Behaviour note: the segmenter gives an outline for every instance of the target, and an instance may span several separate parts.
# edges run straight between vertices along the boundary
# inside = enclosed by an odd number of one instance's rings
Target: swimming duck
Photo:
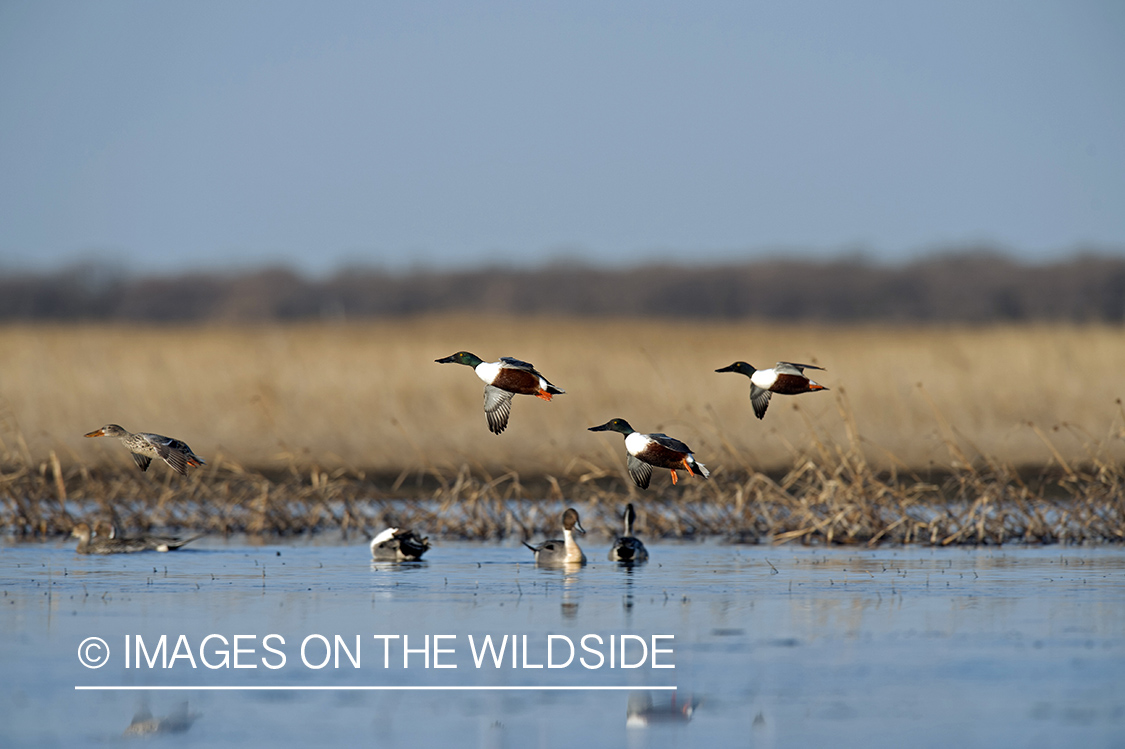
[[[624,525],[624,534],[617,538],[608,555],[608,560],[626,563],[644,562],[648,560],[648,553],[643,543],[633,536],[633,524],[636,518],[636,514],[633,506],[630,502],[626,507],[623,517]]]
[[[85,522],[77,524],[72,530],[71,536],[79,539],[76,551],[80,554],[99,554],[132,553],[147,551],[167,552],[175,550],[200,537],[196,536],[186,539],[164,536],[146,536],[115,538],[99,536],[91,537],[91,529]]]
[[[585,535],[585,530],[581,527],[579,515],[574,508],[568,508],[563,514],[562,519],[564,540],[548,540],[537,546],[532,546],[524,542],[526,546],[534,552],[537,565],[545,566],[567,564],[585,565],[586,557],[574,539],[574,530]]]
[[[704,465],[696,460],[690,448],[682,442],[662,433],[642,434],[633,429],[625,419],[615,418],[603,425],[589,428],[589,431],[616,431],[625,435],[625,444],[627,451],[627,468],[630,476],[636,485],[642,489],[648,488],[653,467],[670,469],[673,485],[677,483],[676,469],[685,469],[692,475],[698,475],[705,479],[709,477],[709,472]]]
[[[382,561],[418,561],[430,547],[427,537],[421,537],[414,531],[409,529],[387,528],[376,536],[370,543],[370,547],[373,560]]]
[[[115,424],[109,424],[84,436],[88,438],[106,436],[118,438],[130,453],[142,472],[147,471],[152,459],[158,457],[162,459],[173,469],[182,475],[187,476],[186,466],[202,466],[206,462],[194,454],[187,444],[179,440],[152,433],[132,433]]]
[[[786,395],[797,394],[829,389],[804,376],[803,369],[825,370],[820,366],[787,362],[779,362],[772,368],[759,370],[743,361],[738,361],[729,366],[714,371],[719,372],[736,372],[749,376],[751,383],[750,397],[756,417],[762,419],[768,407],[772,392]]]
[[[150,550],[158,550],[159,545],[176,544],[181,540],[177,537],[150,534],[137,537],[119,537],[116,527],[112,522],[105,520],[98,520],[93,527],[93,537],[103,539],[115,539],[129,541],[142,541],[148,544]]]
[[[485,362],[472,353],[462,351],[445,358],[435,359],[436,363],[459,363],[473,368],[477,375],[486,385],[484,392],[484,409],[490,430],[498,436],[506,428],[510,413],[513,394],[533,395],[549,402],[553,395],[566,393],[562,389],[553,385],[530,364],[510,357],[501,357],[498,362]]]

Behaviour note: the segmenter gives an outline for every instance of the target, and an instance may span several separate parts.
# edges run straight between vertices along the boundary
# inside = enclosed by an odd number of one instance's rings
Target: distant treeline
[[[522,270],[498,268],[454,272],[420,271],[405,276],[367,269],[350,269],[325,279],[309,279],[283,268],[233,274],[195,274],[161,278],[133,278],[95,266],[76,267],[49,275],[0,274],[0,321],[125,321],[168,322],[344,319],[460,312],[586,316],[654,316],[731,319],[771,319],[818,322],[860,322],[1125,321],[1125,257],[1085,256],[1050,264],[1024,264],[994,253],[933,256],[904,265],[884,265],[856,258],[827,261],[765,260],[734,265],[693,267],[665,265],[626,269],[604,269],[561,265]]]

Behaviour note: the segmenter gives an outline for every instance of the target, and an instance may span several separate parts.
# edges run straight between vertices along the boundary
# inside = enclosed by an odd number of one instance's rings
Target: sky
[[[857,254],[895,263],[937,250],[986,244],[1031,261],[1060,258],[1084,249],[1125,255],[1125,2],[704,1],[442,2],[200,2],[3,0],[0,4],[0,271],[47,271],[78,262],[106,263],[136,274],[215,272],[280,263],[316,275],[359,265],[394,270],[570,261],[622,266],[650,261],[725,262],[789,254],[816,257]]]

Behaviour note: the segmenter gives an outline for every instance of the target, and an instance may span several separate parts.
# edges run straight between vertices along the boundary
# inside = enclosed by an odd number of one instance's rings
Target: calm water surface
[[[371,564],[366,545],[250,545],[206,539],[178,553],[97,557],[76,555],[70,545],[0,545],[0,745],[73,746],[137,743],[123,734],[139,710],[177,719],[183,731],[158,733],[147,740],[166,746],[299,746],[350,743],[500,747],[893,746],[1125,746],[1125,551],[1119,548],[885,549],[871,550],[653,543],[651,563],[631,570],[603,561],[608,542],[586,541],[592,564],[579,570],[536,570],[523,547],[441,542],[415,565]],[[356,691],[342,687],[614,686],[628,691]],[[549,635],[562,635],[575,645],[575,658],[564,668],[546,668]],[[110,651],[104,666],[91,670],[78,661],[80,642],[100,636]],[[477,668],[469,636],[479,651],[482,637],[509,638],[499,667],[487,656]],[[192,687],[187,691],[76,691],[75,686]],[[290,686],[296,691],[205,691],[214,687]],[[567,640],[556,638],[550,654],[554,665],[567,661]],[[652,635],[673,635],[656,641],[656,663],[676,668],[653,668]],[[621,669],[619,647],[625,635],[625,662],[641,666]],[[239,669],[232,662],[235,636],[239,634]],[[137,669],[136,637],[146,645]],[[168,636],[163,656],[156,651],[161,634]],[[513,668],[512,639],[520,649]]]

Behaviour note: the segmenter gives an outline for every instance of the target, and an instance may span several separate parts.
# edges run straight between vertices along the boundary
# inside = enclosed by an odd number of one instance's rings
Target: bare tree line
[[[815,322],[1125,322],[1125,256],[1082,256],[1048,264],[1026,264],[992,252],[935,255],[903,265],[877,264],[857,258],[817,261],[766,260],[710,267],[662,265],[623,269],[600,269],[575,265],[557,265],[536,269],[487,268],[454,272],[420,271],[402,276],[370,269],[347,269],[325,279],[308,279],[288,269],[275,268],[232,274],[195,274],[158,278],[135,278],[94,265],[74,267],[47,275],[0,273],[0,321],[137,321],[171,323],[206,321],[288,321],[361,318],[459,312],[584,316],[656,316],[723,319],[768,319]]]

